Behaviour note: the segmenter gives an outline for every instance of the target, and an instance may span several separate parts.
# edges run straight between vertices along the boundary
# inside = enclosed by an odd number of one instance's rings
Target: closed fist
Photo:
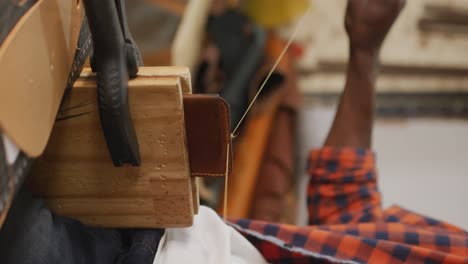
[[[378,53],[386,36],[406,3],[406,0],[348,0],[348,5],[345,20],[345,25],[350,41],[351,49],[374,53]]]

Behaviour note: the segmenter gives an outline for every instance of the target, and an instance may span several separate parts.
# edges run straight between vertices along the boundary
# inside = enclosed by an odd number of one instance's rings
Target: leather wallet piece
[[[188,149],[191,174],[194,177],[223,177],[231,172],[232,164],[232,158],[231,145],[229,107],[226,101],[220,97],[215,95],[183,95],[185,120]]]

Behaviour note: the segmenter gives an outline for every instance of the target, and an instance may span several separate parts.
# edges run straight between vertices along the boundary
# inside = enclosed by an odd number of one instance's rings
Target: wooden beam
[[[171,48],[171,57],[173,66],[183,65],[189,67],[190,70],[194,71],[198,63],[199,63],[200,55],[204,38],[206,25],[213,0],[197,0],[195,1],[189,1],[186,9],[182,18]]]
[[[110,227],[153,228],[186,227],[192,224],[194,215],[198,207],[198,191],[195,180],[191,177],[187,151],[183,104],[183,93],[191,93],[188,68],[165,68],[143,69],[140,77],[129,81],[129,101],[132,117],[139,142],[142,162],[140,167],[114,167],[111,161],[100,125],[97,104],[95,77],[87,70],[77,81],[69,97],[65,100],[52,133],[51,139],[42,157],[38,159],[33,167],[28,183],[35,195],[46,198],[51,209],[58,214],[72,217],[90,225]]]

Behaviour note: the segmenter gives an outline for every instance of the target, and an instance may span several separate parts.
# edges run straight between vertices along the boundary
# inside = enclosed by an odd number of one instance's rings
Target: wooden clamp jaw
[[[186,227],[193,223],[193,216],[197,213],[199,200],[196,176],[223,176],[230,171],[230,161],[226,160],[230,141],[229,110],[225,101],[216,96],[191,95],[190,73],[187,67],[152,67],[140,68],[139,77],[129,81],[129,103],[136,132],[140,145],[141,167],[113,167],[100,126],[97,104],[95,76],[88,69],[84,71],[61,108],[48,145],[43,155],[34,164],[28,183],[35,195],[46,198],[49,207],[56,213],[77,219],[88,225],[108,227],[153,228]]]
[[[23,151],[30,157],[36,157],[41,155],[47,143],[63,93],[67,85],[70,72],[76,71],[74,61],[81,26],[83,19],[83,10],[79,0],[68,1],[56,1],[38,0],[21,18],[0,46],[0,79],[2,84],[0,88],[0,129]],[[83,49],[89,50],[89,45],[84,45]]]

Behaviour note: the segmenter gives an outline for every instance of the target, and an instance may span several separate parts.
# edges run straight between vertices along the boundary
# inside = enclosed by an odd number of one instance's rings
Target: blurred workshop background
[[[337,99],[344,85],[348,48],[343,19],[346,1],[310,0],[247,0],[243,1],[213,0],[127,0],[130,28],[142,52],[146,66],[173,65],[187,65],[191,68],[194,93],[220,93],[231,104],[232,130],[236,126],[250,101],[284,46],[298,20],[310,7],[311,11],[284,59],[272,76],[259,100],[239,130],[234,141],[234,169],[229,181],[228,201],[230,217],[245,217],[280,222],[305,224],[306,158],[310,149],[321,145],[331,124]],[[382,55],[381,74],[378,81],[377,120],[374,132],[374,148],[377,152],[384,208],[397,204],[420,213],[439,218],[468,229],[468,211],[465,204],[468,200],[468,78],[468,2],[463,0],[411,0],[387,40]],[[219,209],[222,205],[223,181],[204,181],[201,193],[203,203]]]

